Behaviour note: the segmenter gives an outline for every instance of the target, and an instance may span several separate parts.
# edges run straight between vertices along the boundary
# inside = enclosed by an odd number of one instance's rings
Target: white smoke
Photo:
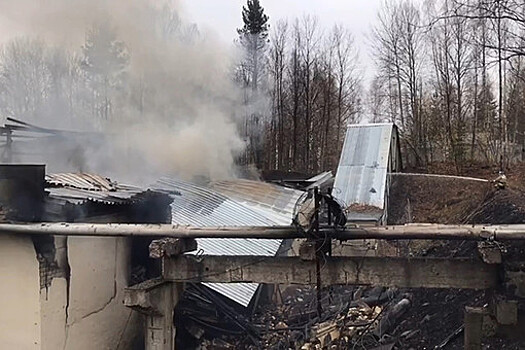
[[[181,11],[177,5],[144,0],[76,0],[0,0],[0,31],[5,41],[20,37],[34,38],[69,55],[65,61],[78,60],[68,67],[82,67],[83,51],[87,33],[99,30],[99,39],[122,43],[123,47],[116,49],[125,61],[129,56],[129,61],[117,76],[104,80],[104,86],[110,86],[109,103],[104,103],[106,110],[94,112],[85,106],[94,98],[89,84],[73,90],[67,83],[62,84],[87,103],[77,103],[73,113],[66,103],[52,103],[48,92],[43,97],[45,107],[27,113],[19,112],[12,115],[44,126],[56,128],[69,127],[94,130],[103,133],[104,137],[88,140],[84,135],[72,154],[62,154],[62,147],[55,147],[52,158],[43,159],[51,164],[51,171],[90,171],[131,179],[169,173],[187,178],[198,175],[218,179],[232,177],[235,156],[243,147],[236,128],[235,119],[241,104],[240,95],[230,76],[233,59],[232,53],[213,39],[213,35],[199,33],[193,25],[187,23],[180,17]],[[103,60],[106,53],[98,53],[93,49],[94,57]],[[119,65],[110,56],[108,65]],[[110,117],[101,119],[98,114]]]

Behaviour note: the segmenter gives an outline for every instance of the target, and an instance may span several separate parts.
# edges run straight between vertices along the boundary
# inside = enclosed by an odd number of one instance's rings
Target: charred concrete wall
[[[49,288],[41,290],[42,324],[42,350],[69,349],[73,350],[94,349],[131,349],[136,341],[133,335],[142,333],[138,331],[140,324],[137,315],[123,305],[123,290],[128,284],[130,272],[130,255],[131,245],[128,238],[104,238],[68,237],[67,242],[67,256],[70,273],[68,278],[54,278]]]
[[[131,241],[126,238],[95,238],[73,237],[55,240],[56,262],[58,269],[69,270],[59,274],[52,270],[53,275],[46,283],[42,283],[39,274],[39,260],[43,259],[35,249],[35,245],[30,237],[0,235],[0,274],[2,278],[0,289],[0,349],[43,350],[132,349],[140,340],[135,338],[143,334],[138,314],[123,306],[123,290],[129,283]],[[40,274],[43,268],[40,261]]]

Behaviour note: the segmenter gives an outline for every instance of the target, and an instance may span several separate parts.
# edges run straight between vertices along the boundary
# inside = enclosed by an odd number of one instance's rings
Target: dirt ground
[[[454,224],[514,224],[525,223],[525,164],[510,166],[505,172],[508,179],[508,187],[503,190],[496,190],[493,184],[449,178],[397,176],[393,180],[389,198],[388,224],[402,224],[410,222]],[[397,349],[432,349],[444,344],[442,349],[463,349],[463,337],[461,333],[446,342],[445,340],[462,326],[464,306],[480,306],[489,302],[490,296],[483,292],[473,291],[419,289],[407,291],[412,294],[412,306],[391,336],[398,339]],[[477,257],[477,243],[464,241],[413,241],[407,242],[399,242],[399,244],[408,244],[408,254],[415,256],[444,257]],[[471,177],[493,180],[498,176],[498,168],[477,164],[469,164],[464,167],[461,175]],[[484,349],[525,349],[524,342],[487,337],[484,341]],[[503,244],[504,259],[511,259],[525,256],[524,244],[513,244]],[[454,165],[440,163],[428,167],[428,173],[449,175],[455,173]],[[422,169],[410,169],[406,172],[420,172]],[[409,334],[408,339],[401,336]]]
[[[496,190],[493,184],[445,178],[421,177],[397,177],[393,183],[390,195],[389,224],[402,224],[408,222],[422,222],[452,224],[517,224],[525,222],[525,166],[520,165],[506,170],[509,186],[503,190]],[[480,306],[489,302],[490,298],[485,292],[450,290],[421,290],[411,290],[414,296],[412,305],[396,333],[400,334],[418,328],[418,334],[410,339],[405,340],[403,348],[424,349],[432,349],[441,344],[462,325],[464,306]],[[477,242],[457,241],[410,241],[409,246],[410,255],[440,257],[477,257]],[[497,169],[480,165],[470,164],[464,168],[463,176],[491,179],[497,178]],[[484,349],[525,349],[525,343],[521,342],[487,337],[484,341]],[[524,244],[503,244],[504,260],[525,255]],[[430,173],[445,174],[453,173],[451,164],[436,164],[429,169]],[[463,349],[463,336],[459,334],[445,345],[442,349]]]
[[[426,169],[420,168],[410,168],[405,170],[406,173],[424,173],[450,175],[456,175],[479,178],[490,180],[498,176],[499,167],[482,163],[470,162],[465,163],[459,173],[456,171],[455,167],[452,163],[441,162],[430,164]],[[504,170],[505,175],[508,177],[510,187],[517,189],[525,189],[525,163],[509,164]]]

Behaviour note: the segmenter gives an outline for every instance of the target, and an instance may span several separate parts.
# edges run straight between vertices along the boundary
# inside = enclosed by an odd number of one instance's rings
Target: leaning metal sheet
[[[361,204],[384,209],[386,182],[393,124],[368,124],[366,125],[352,125],[348,127],[340,162],[337,172],[333,191],[333,195],[347,207],[353,204]]]

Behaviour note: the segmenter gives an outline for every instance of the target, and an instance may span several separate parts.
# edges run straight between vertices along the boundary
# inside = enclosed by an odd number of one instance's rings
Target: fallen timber
[[[0,224],[0,234],[58,235],[73,236],[138,236],[182,238],[242,238],[265,239],[285,239],[308,238],[306,234],[295,226],[253,227],[197,227],[167,224],[98,224],[76,223],[37,223],[33,224]],[[525,224],[503,225],[453,225],[431,224],[408,224],[380,227],[348,226],[342,230],[331,227],[321,227],[319,231],[321,236],[325,235],[330,238],[341,240],[367,239],[402,240],[406,239],[455,240],[499,240],[504,241],[525,240]]]

